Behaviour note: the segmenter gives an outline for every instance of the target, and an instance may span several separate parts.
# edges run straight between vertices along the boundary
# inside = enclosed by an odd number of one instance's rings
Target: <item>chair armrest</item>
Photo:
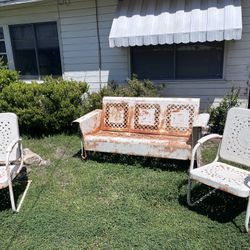
[[[193,127],[200,127],[204,129],[206,129],[208,125],[208,123],[210,116],[208,113],[201,113],[203,114],[199,114],[197,118],[194,122]]]
[[[194,163],[197,152],[200,146],[206,142],[212,139],[222,139],[222,136],[218,134],[212,134],[205,136],[198,140],[197,144],[194,147],[192,151],[192,155],[190,164],[190,168],[189,172],[190,171],[194,168]],[[217,155],[215,160],[217,160],[218,156],[218,153]]]
[[[9,160],[11,153],[16,145],[17,144],[21,144],[22,140],[20,137],[19,139],[15,140],[12,141],[7,148],[6,151],[5,165],[8,170],[9,167],[10,160],[9,162]],[[21,163],[23,160],[23,156],[21,151]],[[21,147],[22,149],[22,144]]]
[[[17,143],[21,143],[22,139],[17,139],[19,140],[13,140],[9,145],[6,150],[6,153],[11,153],[14,147]]]
[[[87,134],[92,133],[100,129],[101,123],[102,110],[98,109],[95,110],[73,121],[73,123],[78,123],[81,131],[82,135],[83,136]]]
[[[222,139],[222,136],[218,134],[210,134],[206,136],[205,136],[198,140],[198,144],[200,144],[200,145],[212,139]]]

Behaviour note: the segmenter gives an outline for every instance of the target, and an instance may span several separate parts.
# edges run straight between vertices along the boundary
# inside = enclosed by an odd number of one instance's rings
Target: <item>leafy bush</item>
[[[154,97],[158,96],[159,89],[160,89],[164,86],[160,85],[158,89],[151,81],[147,80],[140,81],[134,76],[133,75],[132,79],[126,80],[128,81],[124,84],[119,85],[114,82],[110,82],[107,86],[103,87],[99,92],[87,94],[84,99],[84,111],[85,113],[95,109],[103,107],[102,106],[102,100],[104,96],[110,96],[131,97]]]
[[[19,75],[17,71],[9,70],[5,64],[4,66],[4,63],[1,57],[0,58],[0,93],[4,87],[10,85],[10,84],[18,81],[19,79]]]
[[[149,80],[140,81],[134,77],[123,85],[118,85],[113,82],[96,93],[88,93],[88,87],[86,83],[82,82],[64,80],[61,78],[55,79],[51,77],[46,77],[43,83],[33,82],[29,84],[20,80],[19,75],[16,71],[12,71],[3,66],[0,69],[0,112],[13,112],[18,115],[21,132],[33,135],[42,135],[66,132],[72,131],[71,122],[75,119],[94,109],[102,107],[102,100],[104,96],[157,96],[157,89]]]
[[[241,90],[232,88],[229,94],[227,94],[219,104],[219,106],[217,107],[210,108],[209,112],[210,114],[210,119],[209,123],[210,129],[212,133],[216,133],[223,134],[225,124],[227,113],[230,108],[235,107],[240,105],[239,99],[239,95],[240,91]]]
[[[44,83],[40,84],[34,81],[30,84],[20,81],[14,82],[8,85],[5,85],[0,94],[0,112],[13,112],[17,114],[19,118],[19,122],[21,130],[24,133],[41,135],[42,134],[48,134],[66,132],[70,131],[72,129],[71,122],[82,114],[82,94],[88,90],[88,87],[86,83],[74,81],[67,81],[60,78],[54,80],[51,76],[44,79]]]

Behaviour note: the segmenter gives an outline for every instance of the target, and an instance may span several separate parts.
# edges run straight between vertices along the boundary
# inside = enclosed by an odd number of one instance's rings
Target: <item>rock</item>
[[[44,166],[49,165],[49,161],[44,160],[37,154],[31,151],[30,149],[26,148],[23,150],[24,160],[24,164],[27,165],[33,165]]]

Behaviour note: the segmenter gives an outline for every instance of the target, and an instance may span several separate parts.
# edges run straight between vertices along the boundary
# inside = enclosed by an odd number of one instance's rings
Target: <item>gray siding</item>
[[[61,46],[62,64],[65,78],[85,81],[89,83],[92,90],[96,90],[100,87],[99,78],[98,47],[97,38],[95,7],[95,1],[91,0],[71,0],[69,5],[57,5],[57,1],[47,0],[39,3],[18,5],[9,7],[4,7],[0,9],[0,25],[6,26],[5,30],[8,30],[7,25],[14,24],[37,22],[56,21],[58,22],[59,37]],[[110,0],[102,1],[98,0],[98,5],[100,28],[100,35],[102,54],[102,62],[101,81],[103,84],[113,80],[121,82],[128,77],[129,67],[128,54],[128,50],[120,48],[114,49],[109,48],[108,42],[108,38],[112,22],[117,5],[117,0]],[[9,59],[11,68],[14,68],[13,59],[10,46],[9,48]]]
[[[74,0],[69,6],[61,5],[60,7],[61,33],[64,53],[65,77],[83,80],[91,83],[92,89],[95,90],[99,88],[98,53],[97,33],[96,26],[95,5],[95,1],[91,0],[80,1]],[[99,22],[102,57],[102,66],[101,81],[104,83],[113,80],[120,82],[128,77],[128,49],[110,49],[108,43],[108,38],[113,18],[116,11],[117,4],[117,0],[108,0],[106,1],[98,1]]]
[[[62,62],[64,77],[70,79],[82,80],[88,82],[93,90],[99,89],[98,51],[95,10],[95,0],[71,0],[69,5],[57,5],[57,1],[50,0],[46,0],[42,2],[31,4],[26,4],[0,8],[0,26],[3,26],[6,34],[6,41],[9,41],[8,31],[8,25],[24,23],[52,21],[58,21],[59,36],[61,47]],[[241,88],[241,97],[243,105],[246,105],[247,99],[247,84],[250,72],[250,1],[246,0],[242,0],[243,14],[243,31],[242,40],[238,41],[230,41],[226,42],[224,66],[224,80],[216,81],[211,80],[207,81],[170,81],[166,82],[166,87],[162,92],[162,96],[175,97],[200,97],[202,101],[202,109],[206,109],[209,105],[218,103],[221,99],[233,86]],[[112,22],[115,15],[118,0],[98,0],[99,8],[100,34],[102,54],[102,64],[101,79],[103,84],[111,80],[115,80],[122,83],[130,75],[129,49],[125,48],[109,48],[108,38]],[[10,65],[13,69],[13,58],[9,42],[7,47]]]
[[[202,109],[204,110],[208,108],[212,104],[218,104],[221,100],[224,95],[230,91],[233,86],[240,88],[242,106],[246,106],[248,97],[248,82],[250,75],[250,0],[242,0],[243,26],[243,30],[242,39],[237,41],[226,41],[225,44],[224,69],[224,79],[219,81],[218,80],[212,81],[214,80],[204,81],[206,80],[198,81],[184,81],[166,82],[166,88],[163,92],[162,95],[170,97],[200,97],[202,102]]]

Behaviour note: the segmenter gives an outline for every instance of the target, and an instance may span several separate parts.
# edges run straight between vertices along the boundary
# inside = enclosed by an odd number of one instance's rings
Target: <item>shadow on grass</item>
[[[136,156],[117,154],[110,153],[96,152],[87,152],[87,157],[86,161],[89,160],[95,161],[99,163],[111,163],[115,164],[134,165],[139,166],[144,168],[148,168],[156,170],[161,169],[159,170],[167,171],[184,172],[188,170],[189,165],[190,161],[179,160],[156,158],[150,157]],[[81,158],[81,152],[79,151],[72,157]]]
[[[28,179],[27,172],[26,168],[24,167],[16,178],[14,179],[13,184],[13,189],[15,201],[16,206],[19,198],[23,193],[26,187]],[[0,201],[1,199],[0,208],[0,212],[5,210],[9,210],[11,209],[11,205],[9,192],[9,188],[7,187],[5,188],[0,190]]]
[[[14,242],[14,240],[18,235],[20,231],[20,227],[21,228],[24,221],[28,220],[28,218],[30,215],[32,211],[38,202],[41,196],[48,187],[48,183],[50,183],[53,181],[55,170],[59,167],[64,155],[62,155],[61,159],[56,160],[54,164],[54,167],[50,168],[48,168],[48,177],[46,182],[41,186],[39,191],[34,200],[32,205],[28,210],[21,221],[18,224],[15,230],[13,230],[13,234],[12,237],[11,235],[7,246],[5,249],[12,249],[12,246]],[[65,155],[65,152],[64,153]]]
[[[188,206],[186,193],[185,191],[185,195],[179,195],[179,201],[180,205],[184,206],[193,211],[199,214],[206,216],[212,220],[222,223],[232,222],[239,230],[244,233],[242,225],[237,225],[234,221],[236,217],[244,211],[246,211],[247,204],[247,200],[218,190],[213,194],[212,194],[197,204],[193,207]],[[193,202],[194,201],[198,200],[203,196],[213,189],[205,185],[201,184],[197,184],[192,190],[191,197]]]

